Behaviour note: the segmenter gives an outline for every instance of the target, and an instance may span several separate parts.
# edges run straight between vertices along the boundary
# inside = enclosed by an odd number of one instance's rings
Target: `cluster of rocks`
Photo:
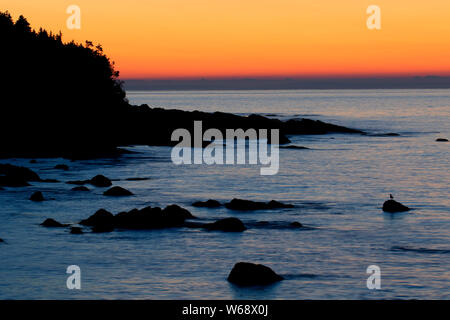
[[[290,204],[286,204],[273,200],[266,203],[262,202],[253,201],[234,198],[230,202],[223,204],[227,209],[234,210],[246,211],[255,210],[269,210],[290,208],[294,208],[294,205]],[[198,201],[191,204],[195,207],[200,207],[215,208],[220,207],[223,205],[216,200],[210,199],[206,201]]]

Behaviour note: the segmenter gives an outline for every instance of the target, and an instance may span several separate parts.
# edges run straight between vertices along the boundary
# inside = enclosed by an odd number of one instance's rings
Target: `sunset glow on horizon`
[[[176,78],[259,77],[318,77],[401,76],[450,75],[450,0],[430,0],[425,2],[417,0],[377,0],[373,1],[349,0],[345,1],[261,0],[240,1],[236,0],[170,0],[130,1],[104,0],[93,1],[81,0],[62,1],[54,0],[1,0],[0,10],[10,12],[14,19],[23,14],[35,30],[41,27],[54,32],[62,32],[64,42],[73,40],[83,43],[88,40],[102,45],[106,54],[114,61],[123,78]],[[373,3],[381,8],[381,30],[369,30],[366,26],[366,8]],[[81,30],[70,30],[66,27],[67,7],[73,4],[81,7]]]

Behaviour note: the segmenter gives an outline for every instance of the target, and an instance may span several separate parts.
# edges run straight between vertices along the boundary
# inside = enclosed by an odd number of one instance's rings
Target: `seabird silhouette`
[[[393,200],[394,198],[392,194],[390,194],[390,199]]]

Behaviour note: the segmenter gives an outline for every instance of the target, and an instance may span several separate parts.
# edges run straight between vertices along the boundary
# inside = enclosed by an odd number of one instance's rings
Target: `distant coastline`
[[[202,78],[198,79],[124,79],[124,90],[151,90],[155,91],[160,90],[284,90],[307,89],[415,89],[445,89],[450,88],[450,77],[429,75],[431,76],[399,77],[377,77],[355,78],[247,78],[207,79]]]

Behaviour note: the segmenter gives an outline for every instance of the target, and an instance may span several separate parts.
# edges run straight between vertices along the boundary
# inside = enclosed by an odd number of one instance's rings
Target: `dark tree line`
[[[0,134],[0,152],[12,151],[26,153],[26,151],[45,151],[80,148],[108,148],[111,140],[109,136],[114,134],[121,114],[128,106],[121,83],[118,78],[119,72],[115,70],[113,64],[104,53],[100,45],[95,46],[89,41],[84,45],[73,42],[63,43],[61,33],[53,34],[42,29],[36,32],[22,15],[14,22],[8,12],[0,12]]]

